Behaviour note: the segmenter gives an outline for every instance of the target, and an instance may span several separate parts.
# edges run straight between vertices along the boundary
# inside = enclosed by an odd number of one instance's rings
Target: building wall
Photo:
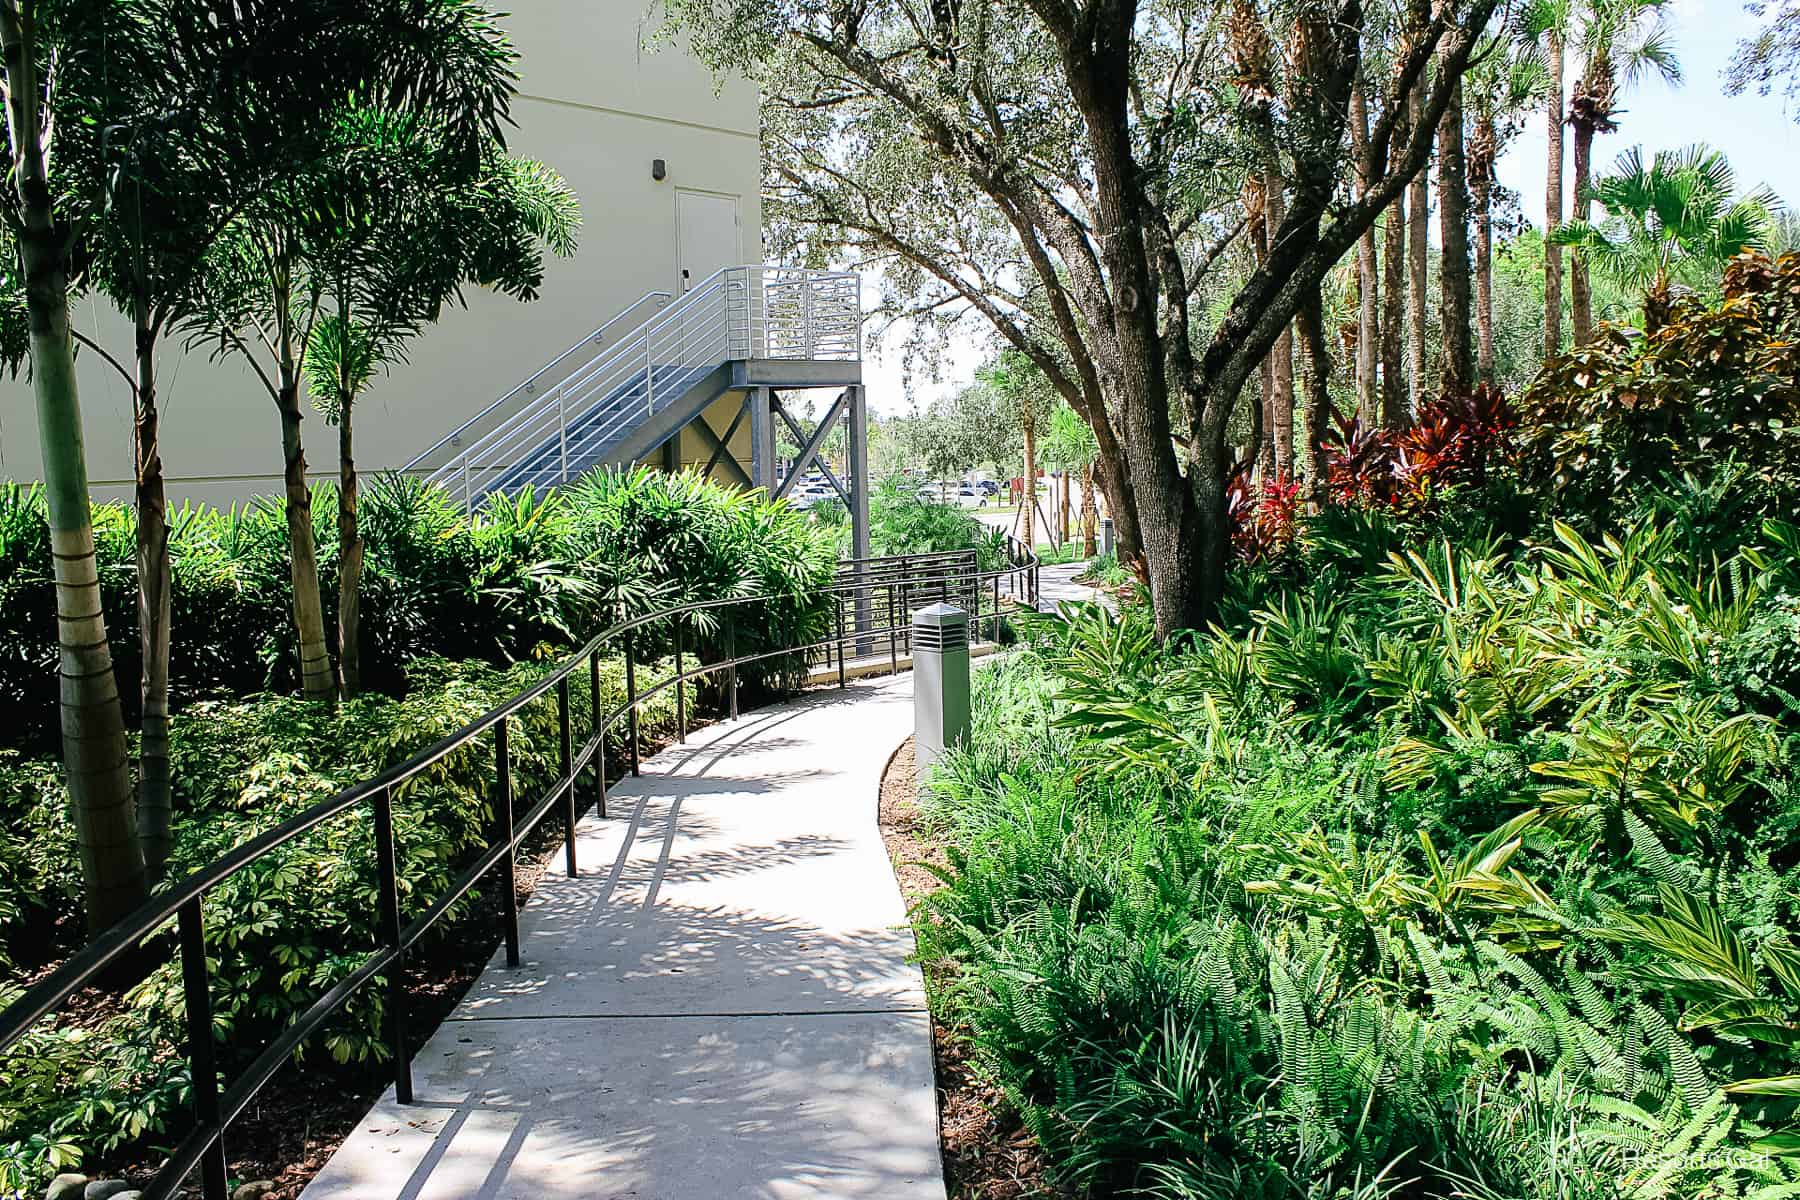
[[[708,70],[679,50],[653,47],[655,28],[643,0],[533,0],[504,20],[521,54],[521,81],[509,143],[514,152],[542,159],[562,174],[581,197],[584,222],[579,253],[570,260],[551,260],[540,300],[528,305],[472,289],[466,310],[453,310],[412,347],[411,360],[378,381],[359,403],[355,428],[358,468],[370,472],[398,467],[653,288],[678,291],[676,212],[678,188],[737,197],[741,263],[760,260],[759,152],[756,90],[740,78],[717,85]],[[223,504],[281,490],[281,452],[275,407],[247,368],[171,342],[161,361],[164,459],[172,498]],[[130,394],[123,381],[93,354],[82,352],[80,376],[89,468],[97,497],[128,497],[132,478]],[[36,479],[41,471],[35,417],[26,381],[0,381],[0,478]],[[82,299],[74,311],[75,326],[127,360],[131,344],[129,325],[100,299]],[[315,478],[336,475],[336,431],[310,410],[304,428],[308,465]],[[667,179],[652,180],[652,159],[666,160]]]

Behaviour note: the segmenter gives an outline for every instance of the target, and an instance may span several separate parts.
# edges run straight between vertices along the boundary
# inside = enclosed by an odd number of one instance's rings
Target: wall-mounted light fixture
[[[661,158],[655,158],[652,163],[652,179],[659,182],[666,178],[667,174],[667,169],[665,160]]]

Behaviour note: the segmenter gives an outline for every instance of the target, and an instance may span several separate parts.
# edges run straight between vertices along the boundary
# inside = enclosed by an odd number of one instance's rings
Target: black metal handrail
[[[146,1200],[169,1200],[198,1166],[205,1200],[226,1200],[225,1132],[287,1060],[364,986],[384,975],[388,986],[387,1031],[399,1103],[412,1103],[402,970],[407,952],[493,869],[502,868],[501,916],[508,966],[519,966],[518,910],[513,878],[518,850],[525,839],[559,804],[565,819],[565,871],[576,876],[577,782],[591,766],[597,812],[606,817],[605,740],[623,720],[631,775],[640,767],[639,711],[646,702],[674,688],[677,740],[687,738],[689,683],[725,674],[729,715],[737,717],[739,668],[797,654],[835,666],[839,687],[847,682],[850,648],[866,658],[884,640],[893,670],[911,633],[898,619],[918,598],[966,602],[974,632],[987,620],[997,642],[1004,613],[1002,587],[1015,607],[1037,607],[1039,562],[1032,550],[1009,538],[1002,566],[983,571],[974,550],[845,560],[823,594],[832,601],[831,636],[744,655],[735,653],[735,623],[724,621],[725,657],[688,666],[682,618],[775,600],[765,594],[690,603],[631,618],[608,627],[539,681],[415,755],[259,834],[157,893],[0,1011],[0,1054],[128,953],[175,920],[183,984],[194,1126],[142,1193]],[[276,849],[367,801],[373,801],[380,943],[366,962],[320,997],[263,1049],[222,1094],[219,1089],[202,902],[208,891]],[[402,924],[393,815],[394,790],[492,730],[500,836],[411,922]],[[512,793],[510,719],[555,691],[558,712],[559,770],[555,781],[520,815]],[[667,623],[673,630],[674,673],[640,691],[635,631]],[[622,641],[626,700],[602,715],[601,653]],[[578,750],[573,742],[570,680],[585,662],[588,668],[590,730]]]

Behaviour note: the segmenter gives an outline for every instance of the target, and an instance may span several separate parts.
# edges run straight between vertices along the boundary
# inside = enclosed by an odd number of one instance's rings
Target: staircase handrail
[[[655,301],[666,307],[674,297],[668,290],[653,289],[640,296],[620,312],[553,359],[533,375],[510,389],[400,468],[401,473],[409,471],[466,432],[484,418],[522,392],[529,394],[542,378],[585,347],[599,342],[607,332],[646,304]]]
[[[655,413],[657,374],[665,367],[718,366],[725,362],[796,351],[806,358],[860,360],[860,279],[852,272],[758,266],[724,266],[563,379],[540,398],[523,407],[431,473],[428,479],[451,490],[460,474],[465,503],[473,503],[476,488],[471,472],[482,472],[484,484],[558,437],[564,464],[603,444],[640,412]],[[591,400],[631,388],[637,378],[643,378],[645,395],[622,394],[611,412],[589,411]],[[569,419],[585,420],[597,416],[602,418],[570,442]],[[795,311],[772,311],[771,294],[791,309],[796,299],[788,291],[797,284],[800,290]]]

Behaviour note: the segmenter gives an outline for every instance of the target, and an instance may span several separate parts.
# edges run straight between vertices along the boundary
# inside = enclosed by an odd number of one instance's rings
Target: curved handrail
[[[636,774],[639,751],[638,710],[649,700],[675,689],[678,738],[686,739],[686,685],[724,672],[728,677],[731,715],[736,716],[738,668],[775,658],[825,651],[828,666],[835,650],[839,686],[846,681],[848,648],[885,639],[895,670],[903,636],[897,610],[916,593],[971,600],[971,627],[991,620],[996,639],[1004,614],[1000,585],[1007,580],[1014,605],[1036,605],[1039,561],[1033,551],[1009,537],[1004,566],[983,572],[974,550],[842,562],[837,577],[817,594],[834,605],[832,636],[743,655],[735,654],[735,625],[726,624],[726,657],[686,668],[682,618],[780,599],[763,593],[682,604],[627,619],[603,629],[546,676],[403,762],[312,806],[163,888],[0,1011],[0,1054],[126,954],[177,921],[186,1003],[195,1126],[142,1193],[147,1200],[170,1200],[196,1166],[202,1168],[205,1200],[222,1200],[225,1194],[224,1132],[294,1051],[371,981],[386,974],[391,991],[389,1038],[400,1102],[410,1103],[411,1080],[397,965],[409,949],[487,874],[504,863],[510,877],[514,857],[524,840],[560,801],[565,811],[569,870],[574,873],[575,788],[583,771],[596,770],[601,815],[605,812],[604,756],[607,739],[622,720],[628,723],[631,769]],[[383,944],[272,1040],[221,1096],[217,1089],[202,902],[207,891],[288,842],[369,800],[374,802]],[[497,751],[496,789],[506,833],[456,876],[447,891],[404,927],[400,922],[392,813],[394,790],[491,730]],[[562,751],[558,778],[520,816],[512,807],[508,719],[555,691],[557,695]],[[674,630],[675,672],[646,689],[636,687],[633,631],[664,623]],[[627,686],[625,702],[601,716],[600,652],[623,636]],[[569,700],[570,680],[585,663],[593,694],[589,733],[578,751],[573,747]],[[517,907],[507,904],[506,919],[509,960],[516,966]],[[878,596],[885,591],[887,622],[872,621]],[[991,588],[993,607],[982,608]]]
[[[548,363],[537,372],[518,384],[484,407],[465,422],[399,468],[400,473],[409,471],[469,429],[482,419],[511,400],[522,391],[529,393],[537,382],[584,347],[602,338],[607,331],[647,303],[656,301],[665,306],[673,299],[673,294],[665,290],[650,290],[635,300],[623,310]]]

